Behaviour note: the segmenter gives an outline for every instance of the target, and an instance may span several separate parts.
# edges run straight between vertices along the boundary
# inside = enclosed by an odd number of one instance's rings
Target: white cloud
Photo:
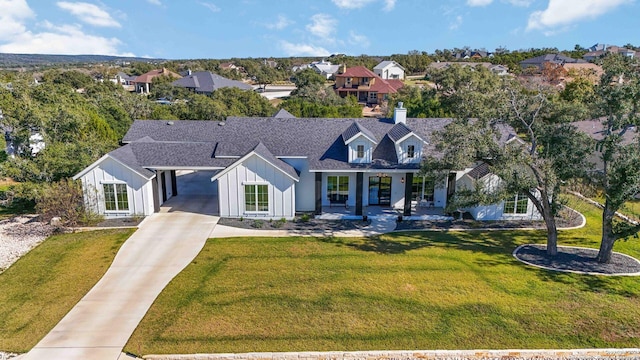
[[[26,0],[0,0],[0,20],[0,41],[8,41],[12,39],[17,35],[27,31],[23,23],[26,20],[35,16],[35,15],[26,2]]]
[[[213,12],[220,12],[221,10],[221,8],[216,5],[212,3],[204,2],[200,2],[200,6],[201,5],[207,8]]]
[[[370,42],[368,38],[364,35],[362,35],[358,34],[353,31],[350,31],[349,36],[349,43],[353,45],[356,45],[361,47],[366,48],[370,46]]]
[[[332,0],[333,3],[338,7],[342,9],[360,9],[379,0]],[[397,0],[381,0],[384,4],[383,11],[391,11],[395,6]]]
[[[449,25],[449,29],[451,30],[455,30],[459,28],[462,24],[463,20],[462,16],[458,15]]]
[[[332,37],[336,30],[337,24],[337,20],[326,14],[316,14],[311,17],[311,23],[306,26],[306,29],[312,34],[327,41],[333,41]]]
[[[322,47],[317,46],[309,44],[296,44],[292,43],[282,40],[280,42],[280,46],[287,56],[327,56],[331,54],[331,52]]]
[[[162,4],[160,0],[147,0],[147,2],[153,5],[162,6]]]
[[[594,19],[624,4],[631,2],[633,0],[550,0],[546,10],[533,12],[529,17],[527,30],[543,29],[567,26],[578,21],[588,19]]]
[[[282,15],[278,15],[277,20],[276,22],[272,23],[265,24],[265,27],[269,29],[281,30],[285,28],[294,23],[293,21],[288,19],[286,16]]]
[[[389,11],[393,10],[395,6],[396,2],[396,0],[385,0],[385,5],[383,9],[383,10],[388,12]]]
[[[116,38],[107,38],[85,34],[79,26],[69,25],[56,26],[46,21],[41,24],[47,31],[38,33],[34,33],[30,31],[26,31],[16,36],[10,43],[0,44],[0,52],[9,53],[27,53],[50,54],[90,54],[134,56],[132,53],[120,53],[117,48],[121,45],[121,41]]]
[[[122,27],[116,20],[114,20],[108,12],[93,4],[82,2],[76,2],[74,3],[70,2],[63,1],[57,2],[57,6],[64,10],[68,11],[82,21],[88,24],[100,27]]]
[[[493,1],[494,0],[467,0],[467,6],[478,7],[490,5]]]

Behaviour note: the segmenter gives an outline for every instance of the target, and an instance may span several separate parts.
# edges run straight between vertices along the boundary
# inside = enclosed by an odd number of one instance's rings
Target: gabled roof
[[[196,72],[175,81],[172,84],[176,86],[192,89],[198,92],[211,93],[220,88],[229,87],[234,87],[246,90],[252,89],[251,86],[240,81],[232,80],[210,72],[208,71],[199,71],[201,72]]]
[[[284,109],[280,109],[271,117],[276,118],[296,118],[296,116],[295,116],[286,110]]]
[[[137,158],[130,145],[125,145],[106,154],[92,164],[87,167],[73,177],[73,180],[76,180],[83,176],[108,158],[112,159],[131,170],[140,176],[148,180],[156,177],[154,172],[139,165]]]
[[[213,181],[219,178],[243,162],[251,156],[256,155],[284,173],[295,181],[299,181],[299,174],[292,166],[279,159],[274,156],[264,144],[261,141],[241,158],[231,164],[225,169],[214,175],[211,180]]]
[[[165,68],[161,68],[163,69],[158,69],[152,70],[135,78],[132,82],[139,83],[152,83],[153,78],[160,76],[167,76],[180,79],[182,77],[178,74],[168,70]]]
[[[347,68],[345,72],[341,74],[336,74],[336,77],[352,77],[361,78],[365,77],[370,78],[379,78],[377,75],[367,68],[363,66],[355,66],[357,67]]]
[[[345,144],[348,144],[357,138],[357,137],[362,136],[366,137],[367,139],[375,144],[378,142],[374,134],[363,126],[358,123],[354,121],[341,135],[343,140]]]
[[[485,164],[484,162],[479,165],[472,169],[472,170],[465,174],[466,175],[475,180],[481,179],[482,178],[490,174],[490,167],[486,162]]]
[[[398,123],[391,128],[387,134],[391,140],[397,143],[402,141],[411,136],[414,136],[420,140],[425,141],[417,135],[403,123]]]
[[[372,69],[377,70],[381,70],[387,67],[388,66],[393,65],[400,68],[400,69],[404,70],[406,69],[396,62],[391,60],[386,60],[381,62]]]
[[[583,63],[587,61],[580,59],[576,59],[560,54],[547,54],[536,57],[527,59],[520,62],[521,65],[541,65],[548,62],[556,64],[573,63]]]

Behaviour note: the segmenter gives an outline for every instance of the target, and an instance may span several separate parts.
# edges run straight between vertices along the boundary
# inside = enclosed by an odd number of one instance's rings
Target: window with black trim
[[[408,145],[407,148],[407,154],[408,158],[414,158],[415,156],[415,146],[413,145]]]
[[[340,203],[344,203],[348,200],[349,184],[349,176],[327,176],[327,195],[330,202]]]
[[[357,158],[363,158],[364,156],[364,145],[357,145],[356,150],[357,154]]]

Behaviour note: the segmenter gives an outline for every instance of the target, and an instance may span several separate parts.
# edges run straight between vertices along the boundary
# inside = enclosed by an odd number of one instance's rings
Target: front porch
[[[382,206],[363,206],[363,215],[356,215],[355,207],[335,206],[323,206],[321,214],[315,216],[316,219],[331,220],[360,220],[365,216],[371,219],[390,217],[395,218],[403,214],[403,208],[394,208]],[[403,220],[414,220],[439,221],[452,220],[453,218],[445,214],[443,208],[416,206],[412,207],[410,216],[403,216]]]

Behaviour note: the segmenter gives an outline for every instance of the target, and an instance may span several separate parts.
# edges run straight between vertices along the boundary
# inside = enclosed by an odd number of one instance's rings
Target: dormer
[[[374,147],[377,143],[375,136],[370,131],[354,121],[342,134],[342,138],[348,150],[348,159],[349,163],[372,163],[372,155]]]
[[[405,125],[403,122],[395,124],[387,134],[394,143],[396,148],[396,152],[399,164],[407,164],[420,163],[422,158],[425,141]]]

